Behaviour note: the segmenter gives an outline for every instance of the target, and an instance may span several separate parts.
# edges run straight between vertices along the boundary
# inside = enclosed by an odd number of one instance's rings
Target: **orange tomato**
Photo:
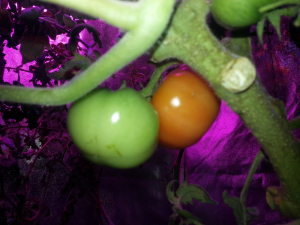
[[[204,79],[195,72],[186,66],[183,66],[170,72],[166,77],[164,81],[154,94],[151,102],[158,114],[160,122],[159,135],[159,144],[162,146],[173,149],[182,149],[190,146],[198,142],[211,126],[215,120],[219,112],[221,102],[212,89]]]

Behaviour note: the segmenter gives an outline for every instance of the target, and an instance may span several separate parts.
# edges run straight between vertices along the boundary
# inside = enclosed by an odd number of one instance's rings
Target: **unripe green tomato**
[[[267,5],[279,1],[277,0],[212,0],[211,11],[214,18],[218,23],[226,28],[230,29],[234,29],[243,28],[254,24],[258,22],[262,17],[264,15],[257,10],[262,7]]]
[[[76,146],[81,150],[83,155],[91,161],[97,164],[118,168],[129,168],[137,166],[143,163],[152,155],[156,148],[158,136],[159,124],[157,113],[150,103],[143,98],[139,93],[132,89],[126,88],[114,92],[107,89],[97,89],[88,94],[84,97],[73,103],[69,109],[67,121],[68,129],[71,137]]]

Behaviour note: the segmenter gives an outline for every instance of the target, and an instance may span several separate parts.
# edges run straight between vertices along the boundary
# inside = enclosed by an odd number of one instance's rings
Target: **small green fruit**
[[[215,20],[221,25],[226,28],[231,29],[235,29],[244,28],[248,26],[252,25],[258,22],[262,18],[263,14],[259,12],[259,8],[278,1],[279,0],[212,0],[211,12]]]
[[[76,146],[81,150],[83,155],[92,162],[102,165],[118,168],[129,168],[137,166],[143,163],[152,155],[156,148],[157,144],[159,126],[159,122],[157,114],[155,110],[150,103],[143,98],[139,93],[132,89],[126,88],[113,92],[107,89],[97,89],[72,104],[68,113],[67,124],[70,135]]]

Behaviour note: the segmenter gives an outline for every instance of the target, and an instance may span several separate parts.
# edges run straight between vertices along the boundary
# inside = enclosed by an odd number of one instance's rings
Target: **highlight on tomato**
[[[185,65],[170,72],[166,77],[162,84],[154,94],[151,100],[152,105],[157,111],[160,123],[159,134],[159,144],[167,148],[174,149],[182,149],[190,146],[198,142],[201,138],[209,129],[215,120],[219,112],[221,102],[207,82],[203,78],[190,68]]]

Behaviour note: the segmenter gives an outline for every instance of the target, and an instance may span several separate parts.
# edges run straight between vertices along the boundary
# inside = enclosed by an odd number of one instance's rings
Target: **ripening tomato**
[[[202,136],[206,133],[215,120],[219,112],[220,106],[220,100],[205,80],[195,72],[185,65],[169,73],[162,84],[153,95],[151,102],[158,114],[160,122],[159,135],[159,144],[165,147],[173,149],[180,149],[185,148],[194,144],[200,140]]]

